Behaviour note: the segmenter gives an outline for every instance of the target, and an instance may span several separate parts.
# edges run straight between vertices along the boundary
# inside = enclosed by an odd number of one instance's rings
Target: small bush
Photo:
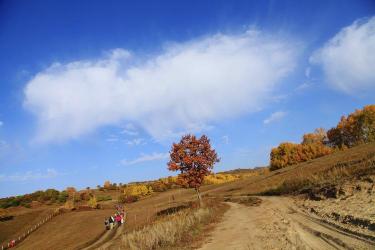
[[[88,206],[92,208],[96,208],[98,207],[97,200],[95,196],[94,196],[90,197],[90,198],[88,202]]]
[[[135,202],[139,200],[139,197],[138,196],[126,195],[120,195],[118,199],[119,202],[122,203],[131,203]]]
[[[71,210],[75,209],[75,202],[72,200],[67,200],[64,205],[64,208],[67,209]]]
[[[97,199],[98,202],[112,200],[112,197],[109,195],[105,195],[107,196],[98,196]]]
[[[81,200],[85,201],[89,201],[91,199],[92,195],[90,191],[88,190],[86,190],[82,192],[79,194]]]
[[[57,199],[59,201],[57,202],[64,203],[67,201],[68,197],[68,193],[66,191],[62,191],[62,193],[61,191]]]

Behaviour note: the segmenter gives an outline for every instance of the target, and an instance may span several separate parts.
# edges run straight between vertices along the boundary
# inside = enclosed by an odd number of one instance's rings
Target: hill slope
[[[291,196],[287,201],[287,206],[292,206],[309,216],[319,218],[330,223],[335,223],[335,227],[339,227],[341,231],[347,230],[352,235],[357,235],[362,239],[367,239],[372,243],[375,236],[374,228],[372,226],[374,214],[369,212],[375,201],[375,192],[373,183],[375,183],[375,143],[360,146],[307,162],[276,171],[234,182],[217,185],[209,185],[202,187],[203,199],[217,198],[226,199],[230,198],[234,201],[238,198],[262,194],[268,195],[272,194],[277,195],[283,194]],[[166,208],[180,205],[196,198],[193,190],[179,189],[159,193],[155,193],[150,197],[131,204],[127,206],[128,220],[124,228],[117,232],[104,238],[100,237],[104,230],[103,221],[105,216],[111,214],[112,210],[104,210],[70,213],[56,219],[55,223],[51,223],[43,230],[32,235],[18,247],[22,249],[77,249],[89,246],[88,250],[100,247],[115,249],[121,246],[121,235],[146,225],[156,218],[156,213]],[[262,209],[273,209],[264,202]],[[254,215],[255,211],[250,209],[247,216]],[[359,184],[360,188],[348,189],[347,187],[357,187]],[[358,210],[355,215],[351,214],[354,209]],[[266,200],[270,199],[265,197],[260,199]],[[333,212],[337,214],[330,218]],[[288,224],[282,227],[288,229]],[[359,206],[364,209],[358,211]],[[277,217],[277,212],[272,214]]]

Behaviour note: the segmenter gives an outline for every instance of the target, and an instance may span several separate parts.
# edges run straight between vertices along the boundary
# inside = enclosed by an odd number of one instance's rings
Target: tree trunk
[[[201,195],[199,189],[199,187],[195,188],[199,202],[200,207],[202,204],[202,200]]]

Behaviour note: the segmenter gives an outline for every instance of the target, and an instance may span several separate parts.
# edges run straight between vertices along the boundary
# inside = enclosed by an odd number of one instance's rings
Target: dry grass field
[[[360,177],[363,175],[373,174],[375,170],[374,164],[375,160],[375,143],[371,143],[358,146],[349,150],[340,151],[333,154],[271,172],[267,174],[253,177],[230,183],[219,185],[213,189],[209,188],[205,194],[217,196],[244,195],[254,195],[265,194],[275,192],[274,194],[289,194],[312,185],[327,184],[333,184],[341,182],[348,178]],[[288,188],[283,191],[283,187]]]
[[[8,213],[15,217],[11,220],[3,221],[0,222],[0,243],[5,245],[9,239],[12,239],[18,237],[34,225],[39,222],[47,216],[52,213],[53,209],[49,206],[45,206],[41,207],[32,209],[28,209],[23,207],[10,208]]]

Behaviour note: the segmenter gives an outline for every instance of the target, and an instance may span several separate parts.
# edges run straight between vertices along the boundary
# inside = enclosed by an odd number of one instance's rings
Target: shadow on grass
[[[180,211],[191,207],[190,205],[184,204],[185,205],[181,205],[173,207],[172,207],[162,210],[158,212],[157,211],[157,216],[163,216],[170,215],[176,213]]]

